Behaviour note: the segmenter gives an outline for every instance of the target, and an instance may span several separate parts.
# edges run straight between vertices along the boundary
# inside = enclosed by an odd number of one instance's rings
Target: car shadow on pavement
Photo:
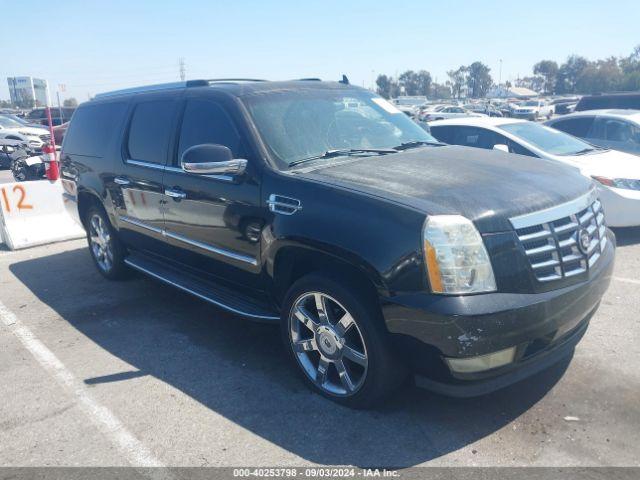
[[[569,364],[568,359],[526,381],[486,396],[469,399],[451,399],[407,386],[382,407],[369,411],[355,411],[337,405],[309,391],[287,361],[277,328],[240,319],[169,287],[139,276],[124,282],[108,282],[97,273],[85,248],[19,262],[10,266],[10,270],[35,296],[96,345],[136,368],[139,372],[113,372],[109,375],[83,379],[87,385],[132,381],[140,375],[151,375],[175,388],[245,429],[308,461],[322,464],[403,467],[416,465],[460,449],[504,427],[538,402],[559,380]],[[202,425],[203,429],[216,428],[210,425]]]
[[[614,228],[613,231],[615,233],[618,246],[625,246],[632,245],[640,243],[640,227],[626,227],[624,228]]]

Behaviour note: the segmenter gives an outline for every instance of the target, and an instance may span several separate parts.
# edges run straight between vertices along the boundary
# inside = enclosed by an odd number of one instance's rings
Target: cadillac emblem
[[[590,234],[586,228],[583,228],[578,231],[578,236],[577,240],[579,250],[586,256],[591,242]]]

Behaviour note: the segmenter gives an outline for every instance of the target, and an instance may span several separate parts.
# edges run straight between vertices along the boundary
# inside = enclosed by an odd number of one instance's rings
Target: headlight
[[[634,190],[640,190],[640,180],[619,178],[618,179],[599,176],[593,176],[593,178],[603,185],[616,188]]]
[[[464,294],[496,291],[495,279],[489,257],[481,237],[472,222],[463,216],[455,215],[428,216],[424,226],[423,235],[425,263],[431,288],[434,293],[453,294]]]

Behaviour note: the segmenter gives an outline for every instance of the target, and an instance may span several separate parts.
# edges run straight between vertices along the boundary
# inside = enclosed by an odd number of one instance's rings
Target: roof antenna
[[[347,85],[349,85],[349,81],[346,75],[344,74],[343,73],[342,78],[339,82],[340,83]]]

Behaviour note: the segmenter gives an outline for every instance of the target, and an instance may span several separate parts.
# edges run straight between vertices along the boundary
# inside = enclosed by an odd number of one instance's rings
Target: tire
[[[29,167],[24,160],[25,159],[20,158],[13,161],[11,165],[11,170],[15,181],[18,182],[26,181],[34,179],[30,171]]]
[[[87,211],[84,219],[84,223],[86,227],[89,250],[95,265],[99,272],[106,278],[110,280],[120,280],[128,277],[131,273],[124,262],[126,254],[126,250],[119,239],[115,230],[112,226],[102,206],[92,205]]]
[[[379,307],[374,295],[355,288],[329,275],[314,273],[300,279],[292,285],[285,297],[281,321],[281,333],[289,357],[304,380],[312,390],[340,404],[357,409],[370,408],[380,403],[399,387],[406,377],[406,368],[392,350]],[[328,315],[323,315],[316,306],[319,301]]]

